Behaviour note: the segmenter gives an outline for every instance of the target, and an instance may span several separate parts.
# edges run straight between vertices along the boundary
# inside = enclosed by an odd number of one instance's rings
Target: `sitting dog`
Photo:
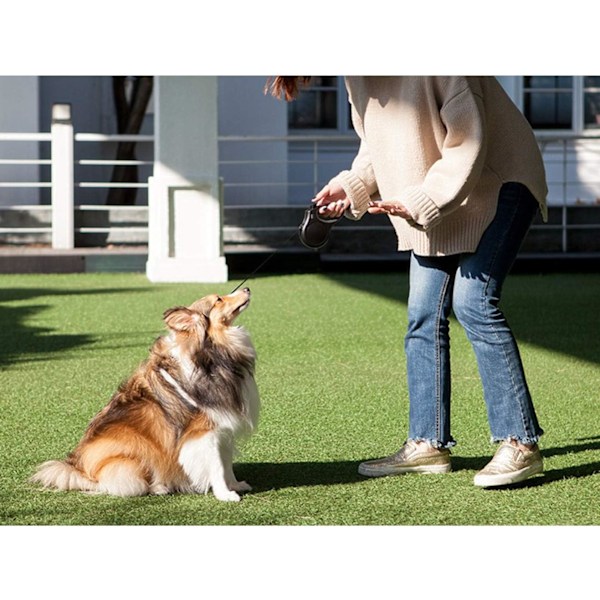
[[[256,352],[245,328],[233,326],[234,319],[250,304],[250,290],[245,288],[228,296],[209,295],[186,307],[176,307],[166,311],[163,316],[169,333],[157,339],[150,350],[150,356],[118,390],[105,408],[93,418],[79,444],[64,461],[49,461],[39,467],[32,480],[46,487],[61,490],[79,490],[121,496],[133,496],[179,492],[206,493],[211,489],[218,500],[240,501],[239,493],[252,489],[246,482],[235,480],[232,464],[236,438],[255,430],[259,413],[259,396],[254,377]]]

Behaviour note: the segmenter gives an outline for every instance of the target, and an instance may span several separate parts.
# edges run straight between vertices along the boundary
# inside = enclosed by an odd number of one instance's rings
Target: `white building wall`
[[[35,76],[6,76],[0,78],[0,132],[7,133],[36,133],[40,131],[38,112],[39,78]],[[38,142],[20,141],[8,142],[0,141],[0,159],[39,159],[39,148]],[[36,165],[0,165],[0,182],[34,182],[39,180],[40,168]],[[20,188],[0,187],[0,205],[16,205],[39,204],[39,189],[33,188]]]
[[[287,104],[264,93],[267,76],[220,76],[218,80],[218,116],[220,176],[224,182],[225,206],[240,205],[274,205],[287,203],[288,156],[288,145],[282,138],[287,135]],[[250,139],[244,141],[226,141],[231,137],[243,136]],[[263,137],[260,141],[254,138]]]
[[[296,180],[304,178],[304,172],[313,168],[310,163],[290,165],[289,159],[311,160],[311,149],[300,144],[293,146],[287,142],[287,103],[263,94],[267,76],[223,76],[218,78],[219,175],[225,183],[225,205],[272,205],[302,202],[312,193],[310,189],[298,186]],[[56,102],[66,102],[72,104],[75,132],[112,133],[116,131],[110,76],[27,76],[23,77],[3,76],[0,80],[0,132],[50,132],[51,105]],[[585,139],[570,143],[565,161],[558,144],[547,145],[544,154],[550,191],[548,200],[552,204],[597,204],[600,197],[600,140]],[[0,142],[0,159],[49,158],[49,144],[32,142]],[[33,165],[0,165],[0,182],[23,181],[49,181],[50,168]],[[0,205],[49,203],[49,190],[0,187]],[[318,166],[318,178],[320,182],[326,181],[332,171],[348,167],[351,155],[333,144]],[[101,181],[110,178],[110,167],[76,167],[77,181]],[[90,144],[76,147],[76,153],[85,151],[86,157],[113,158],[115,145]],[[517,105],[521,104],[521,78],[516,76],[498,76],[500,82]],[[76,190],[76,201],[86,203],[104,203],[106,190]],[[142,133],[153,133],[153,115],[150,109]],[[151,148],[139,146],[139,158],[152,160]],[[245,140],[226,141],[233,136],[241,137]],[[555,137],[565,135],[559,131]]]

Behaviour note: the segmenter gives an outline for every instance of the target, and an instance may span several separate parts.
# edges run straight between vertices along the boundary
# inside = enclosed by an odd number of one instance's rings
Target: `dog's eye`
[[[215,304],[219,304],[224,300],[221,297],[217,297]]]

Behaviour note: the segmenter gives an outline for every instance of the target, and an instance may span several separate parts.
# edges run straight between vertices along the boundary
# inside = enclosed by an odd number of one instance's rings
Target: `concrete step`
[[[93,248],[78,248],[71,250],[57,250],[41,245],[34,246],[0,246],[0,274],[31,273],[74,273],[97,272],[145,272],[147,258],[147,246],[131,247]]]
[[[253,251],[257,248],[275,249],[283,246],[299,250],[303,249],[296,232],[303,218],[306,207],[289,206],[271,207],[233,207],[224,209],[223,243],[232,252]],[[75,246],[79,248],[95,248],[110,245],[145,245],[148,241],[147,232],[148,212],[146,207],[112,207],[108,210],[98,210],[93,207],[76,207],[75,212]],[[385,251],[395,247],[393,228],[386,217],[369,215],[359,222],[343,219],[335,226],[327,252]],[[0,244],[49,244],[51,240],[51,207],[15,207],[10,209],[0,207]]]
[[[147,255],[147,207],[112,207],[106,212],[93,207],[79,207],[76,211],[76,249],[71,251],[56,251],[49,248],[51,207],[0,208],[0,245],[0,273],[133,271],[144,272]],[[228,263],[243,272],[250,272],[265,257],[276,252],[269,266],[294,269],[295,265],[313,267],[327,264],[406,263],[405,256],[396,252],[395,232],[386,216],[367,215],[360,221],[342,220],[333,227],[327,246],[318,252],[305,248],[298,238],[298,227],[304,215],[305,206],[265,206],[261,207],[225,207],[224,212],[223,244]],[[543,224],[538,217],[523,246],[519,258],[529,257],[533,260],[565,261],[572,265],[577,258],[592,264],[600,255],[600,206],[574,206],[567,209],[551,206],[548,224]],[[566,232],[568,253],[563,253],[563,219],[574,227]],[[30,229],[29,233],[9,233],[15,228]]]

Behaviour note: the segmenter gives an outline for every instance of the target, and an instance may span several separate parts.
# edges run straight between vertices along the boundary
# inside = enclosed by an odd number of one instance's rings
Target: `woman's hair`
[[[265,86],[265,94],[269,93],[276,98],[280,99],[283,96],[287,102],[295,99],[299,91],[300,87],[307,85],[312,77],[309,76],[277,76],[268,80]]]

